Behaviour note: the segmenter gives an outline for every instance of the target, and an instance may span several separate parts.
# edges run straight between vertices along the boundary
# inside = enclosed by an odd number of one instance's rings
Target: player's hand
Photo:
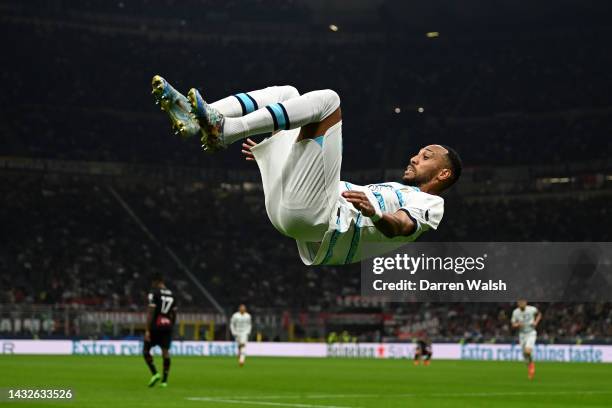
[[[250,161],[255,161],[255,158],[252,152],[251,153],[251,148],[257,145],[259,143],[254,142],[252,139],[248,138],[242,143],[242,148],[241,153],[245,156],[245,160]]]
[[[151,335],[149,330],[146,330],[144,336],[144,341],[146,342],[150,342],[151,340]]]
[[[358,191],[343,191],[342,196],[349,202],[359,211],[366,217],[372,217],[375,213],[375,209],[365,193]]]

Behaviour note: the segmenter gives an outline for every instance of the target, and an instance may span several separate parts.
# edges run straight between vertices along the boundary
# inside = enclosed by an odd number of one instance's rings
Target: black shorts
[[[416,350],[422,355],[432,355],[432,350],[431,346],[425,346],[417,345]]]
[[[158,346],[164,349],[169,349],[171,345],[172,339],[172,330],[153,330],[150,332],[151,338],[149,345],[151,347]]]

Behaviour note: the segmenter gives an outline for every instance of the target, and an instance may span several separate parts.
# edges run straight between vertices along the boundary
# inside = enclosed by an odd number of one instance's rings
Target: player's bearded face
[[[427,170],[428,169],[420,169],[412,164],[407,166],[403,178],[404,181],[412,185],[418,186],[426,183],[434,177],[435,173]]]
[[[437,175],[438,171],[438,166],[433,166],[429,164],[411,162],[406,168],[403,178],[404,182],[414,185],[418,186],[426,183],[433,179]]]
[[[406,168],[403,177],[403,181],[408,184],[418,186],[425,184],[435,178],[444,166],[444,164],[441,160],[440,152],[437,151],[437,147],[433,146],[428,146],[412,157],[409,164]]]

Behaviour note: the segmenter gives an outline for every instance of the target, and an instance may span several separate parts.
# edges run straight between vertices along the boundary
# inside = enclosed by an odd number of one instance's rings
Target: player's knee
[[[283,85],[285,86],[281,86],[282,92],[282,96],[283,94],[282,100],[285,100],[293,98],[300,96],[300,94],[298,90],[294,86],[288,85]]]
[[[325,102],[326,110],[325,118],[330,115],[340,107],[340,97],[337,92],[330,89],[320,90],[322,94]]]
[[[340,98],[338,94],[334,91],[330,89],[321,90],[313,91],[303,95],[314,101],[316,106],[317,117],[313,119],[317,122],[322,121],[336,111],[340,106]]]

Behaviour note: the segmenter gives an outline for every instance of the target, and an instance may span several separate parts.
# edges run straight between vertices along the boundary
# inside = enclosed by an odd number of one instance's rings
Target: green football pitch
[[[612,364],[558,363],[538,363],[536,380],[528,381],[524,364],[513,362],[434,361],[429,367],[415,366],[408,360],[274,358],[249,357],[245,367],[239,368],[234,358],[212,357],[173,357],[168,388],[146,387],[150,374],[140,357],[67,356],[0,356],[0,387],[6,395],[6,388],[71,388],[76,395],[72,402],[0,402],[0,407],[40,407],[47,406],[76,408],[171,407],[192,408],[235,407],[339,408],[430,407],[531,407],[535,406],[558,407],[612,407]],[[158,356],[155,362],[160,369],[161,361]]]

